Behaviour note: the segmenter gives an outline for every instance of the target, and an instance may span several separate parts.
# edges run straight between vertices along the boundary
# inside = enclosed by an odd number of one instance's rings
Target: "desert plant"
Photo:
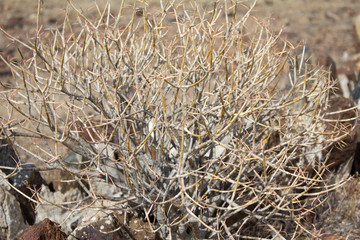
[[[24,46],[32,55],[17,62],[6,61],[18,83],[16,89],[2,93],[9,113],[1,118],[2,124],[8,135],[15,136],[14,145],[26,153],[42,162],[42,167],[57,167],[70,172],[76,181],[103,178],[124,192],[124,199],[103,199],[84,184],[85,192],[96,201],[127,202],[126,210],[143,210],[148,223],[161,237],[224,238],[287,238],[311,234],[311,230],[302,220],[324,200],[326,193],[340,184],[328,185],[326,176],[330,149],[340,143],[354,127],[337,121],[337,132],[327,129],[328,104],[333,82],[328,79],[325,71],[309,67],[301,56],[290,56],[294,49],[277,34],[272,33],[264,23],[258,23],[256,31],[247,30],[246,25],[253,5],[239,17],[240,3],[214,2],[210,11],[204,11],[199,4],[176,5],[174,1],[160,1],[161,9],[155,11],[145,8],[134,11],[127,25],[123,25],[124,2],[117,15],[112,15],[109,3],[96,21],[88,18],[69,1],[64,22],[59,29],[49,30],[39,28],[33,42],[25,43],[2,31],[18,45],[22,55]],[[75,169],[64,163],[62,145],[83,157],[82,167]],[[35,139],[28,146],[16,144],[19,138]],[[291,58],[295,59],[287,78],[288,63]],[[285,88],[279,88],[279,82],[288,81]],[[344,119],[345,123],[352,123],[353,119]],[[76,18],[76,24],[70,20]]]

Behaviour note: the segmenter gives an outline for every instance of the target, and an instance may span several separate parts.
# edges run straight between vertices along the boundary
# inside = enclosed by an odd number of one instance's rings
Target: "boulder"
[[[32,191],[38,191],[44,183],[45,183],[40,174],[36,169],[36,166],[32,164],[25,164],[21,163],[17,154],[13,147],[12,143],[0,128],[0,170],[6,175],[7,181],[17,189],[11,188],[11,192],[16,198],[20,204],[22,214],[27,222],[31,225],[35,223],[35,207],[32,201],[27,198],[33,198],[34,192]]]
[[[334,144],[328,149],[331,153],[327,162],[330,169],[336,169],[340,167],[340,165],[345,164],[349,161],[353,161],[355,153],[357,141],[356,136],[356,132],[354,127],[356,123],[357,109],[351,108],[354,106],[351,100],[341,96],[332,96],[329,102],[329,106],[327,110],[328,114],[324,117],[327,119],[326,132],[337,132],[339,136],[343,136],[343,138]],[[349,169],[347,174],[349,174],[351,169]]]
[[[0,203],[1,201],[0,210],[0,239],[12,239],[21,231],[26,228],[27,224],[26,224],[21,210],[20,205],[15,196],[9,192],[10,188],[7,183],[4,177],[4,174],[0,172]]]
[[[36,224],[29,227],[16,237],[15,240],[44,240],[42,239],[51,240],[65,240],[67,239],[67,235],[63,232],[61,230],[57,223],[50,221],[49,219],[45,219],[39,223]]]

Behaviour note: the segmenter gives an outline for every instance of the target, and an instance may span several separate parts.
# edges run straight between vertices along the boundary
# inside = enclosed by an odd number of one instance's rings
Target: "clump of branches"
[[[18,85],[14,91],[4,92],[9,113],[2,123],[7,132],[17,138],[39,139],[30,147],[19,146],[28,154],[42,161],[45,166],[61,168],[69,172],[77,179],[104,178],[124,193],[124,199],[105,199],[83,185],[87,194],[97,201],[127,202],[126,209],[142,209],[149,226],[163,238],[191,236],[198,239],[212,238],[271,237],[287,238],[311,233],[303,219],[322,202],[326,193],[338,185],[328,185],[326,177],[330,148],[341,141],[353,129],[347,125],[346,131],[330,131],[326,122],[329,96],[333,84],[324,72],[316,68],[311,70],[301,56],[294,56],[285,88],[280,88],[278,83],[284,80],[284,69],[287,71],[292,47],[263,25],[258,24],[256,31],[249,35],[246,23],[253,6],[240,16],[237,10],[241,5],[236,3],[230,6],[216,2],[211,10],[205,11],[196,3],[187,8],[170,1],[160,1],[161,9],[156,11],[145,8],[134,11],[127,24],[123,25],[124,3],[117,14],[113,14],[109,3],[96,20],[90,20],[69,1],[64,22],[59,29],[52,30],[40,29],[32,43],[26,43],[7,35],[15,42],[31,52],[32,56],[15,63],[6,61],[17,80]],[[80,168],[69,167],[60,146],[63,146],[84,157]],[[69,20],[76,17],[76,24]]]

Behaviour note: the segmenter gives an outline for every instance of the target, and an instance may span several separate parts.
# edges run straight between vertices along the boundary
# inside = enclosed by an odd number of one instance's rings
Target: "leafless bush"
[[[251,9],[243,16],[237,16],[236,8],[239,4],[230,6],[215,4],[211,11],[205,11],[195,4],[188,8],[161,1],[161,10],[151,13],[145,8],[134,12],[127,26],[121,26],[123,6],[117,15],[112,16],[109,4],[96,22],[88,19],[70,3],[64,23],[59,29],[48,31],[40,29],[33,44],[21,42],[8,35],[10,39],[31,51],[33,55],[18,64],[7,62],[18,82],[16,90],[3,93],[8,105],[8,117],[1,120],[6,131],[18,138],[38,139],[36,147],[18,146],[30,155],[42,161],[47,166],[62,168],[72,173],[75,179],[105,178],[124,192],[124,199],[107,199],[115,202],[127,200],[127,209],[142,209],[150,226],[163,237],[184,237],[188,234],[195,238],[275,237],[289,238],[310,233],[302,220],[323,200],[323,196],[334,187],[326,184],[328,150],[346,136],[353,126],[338,125],[345,131],[330,131],[326,128],[329,93],[333,84],[321,70],[309,68],[301,56],[293,63],[287,88],[279,89],[278,84],[288,63],[291,48],[275,34],[260,24],[253,35],[247,34],[246,23]],[[82,168],[71,168],[63,161],[62,145],[85,157]],[[71,13],[75,15],[81,30],[73,30],[76,26],[68,20]],[[84,186],[86,192],[95,200],[105,200]],[[156,216],[154,222],[150,221],[149,214]],[[218,21],[225,14],[225,22]]]

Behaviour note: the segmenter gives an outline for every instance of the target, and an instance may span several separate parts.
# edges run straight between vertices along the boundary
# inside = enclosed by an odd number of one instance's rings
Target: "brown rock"
[[[33,198],[34,197],[34,193],[40,190],[43,183],[44,184],[45,183],[39,172],[35,170],[30,170],[32,171],[22,171],[23,173],[27,173],[20,177],[19,182],[23,179],[26,179],[20,183],[17,187],[18,192],[14,189],[10,189],[12,190],[10,191],[16,198],[19,201],[22,213],[22,214],[29,225],[31,225],[35,223],[36,215],[35,210],[36,206],[35,205],[29,198]]]
[[[44,177],[44,178],[52,191],[59,191],[62,193],[64,193],[72,189],[77,189],[81,190],[81,186],[79,186],[79,183],[74,180],[74,176],[73,176],[68,172],[64,170],[54,169],[56,170],[51,170],[46,173],[42,173]]]
[[[15,240],[44,240],[42,239],[51,240],[64,240],[68,237],[67,236],[64,232],[62,232],[59,226],[55,223],[46,218],[47,219],[45,219],[39,223],[31,226],[24,230]]]
[[[333,81],[337,79],[337,73],[336,64],[334,60],[333,60],[331,56],[327,55],[328,56],[319,56],[317,60],[318,60],[318,65],[323,66],[325,70],[329,72],[329,77],[331,81]]]
[[[320,239],[323,240],[344,240],[347,238],[341,237],[335,234],[330,234],[332,235],[326,235],[321,237]]]
[[[70,170],[58,169],[46,171],[43,171],[41,174],[44,180],[49,187],[52,192],[60,191],[61,193],[65,193],[73,189],[78,189],[81,191],[83,191],[81,184],[75,180],[75,174],[70,171],[74,171],[75,172],[84,167],[84,164],[82,164],[82,157],[75,153],[71,152],[64,157],[63,162]],[[86,182],[83,182],[84,185],[87,186]],[[77,177],[81,177],[78,174]]]
[[[79,120],[76,120],[69,123],[69,128],[72,133],[77,134],[82,138],[91,143],[102,142],[109,138],[111,136],[113,129],[113,127],[105,122],[103,122],[95,120],[88,120],[84,122],[83,122]]]
[[[76,231],[75,235],[77,239],[85,240],[89,239],[96,240],[118,240],[127,239],[119,228],[117,231],[114,231],[114,226],[110,223],[100,221],[91,224],[80,229]]]
[[[356,133],[353,127],[357,121],[355,119],[357,115],[356,110],[357,109],[347,110],[354,106],[351,100],[341,96],[332,96],[329,103],[328,113],[326,117],[329,120],[326,126],[326,132],[334,132],[338,133],[338,136],[344,136],[340,141],[332,145],[328,151],[331,151],[330,157],[327,161],[327,165],[328,165],[330,169],[337,169],[339,165],[340,165],[346,162],[354,156],[356,147]]]
[[[321,207],[317,209],[317,215],[314,221],[314,224],[317,229],[321,230],[322,239],[330,240],[335,239],[359,239],[360,233],[360,224],[358,220],[360,217],[360,181],[357,179],[351,179],[350,181],[329,194],[325,204]]]
[[[141,217],[137,217],[129,213],[125,215],[121,212],[116,212],[114,215],[119,225],[121,225],[124,230],[125,231],[135,240],[150,240],[157,239],[155,234],[150,227],[148,223],[145,219]]]
[[[157,239],[155,234],[149,226],[149,224],[140,217],[137,217],[130,213],[126,214],[125,216],[123,212],[114,212],[114,214],[106,217],[99,221],[93,222],[87,225],[79,226],[73,231],[71,239],[85,240],[89,239],[94,240],[120,240],[124,239],[141,240],[152,240]]]
[[[147,230],[147,224],[138,218],[132,216],[127,220],[129,220],[128,224],[124,224],[118,217],[120,216],[115,216],[115,218],[111,217],[107,217],[101,220],[82,227],[78,227],[73,233],[76,239],[83,240],[91,239],[92,240],[120,240],[124,239],[143,240],[150,240],[155,239],[155,234],[152,232]]]

